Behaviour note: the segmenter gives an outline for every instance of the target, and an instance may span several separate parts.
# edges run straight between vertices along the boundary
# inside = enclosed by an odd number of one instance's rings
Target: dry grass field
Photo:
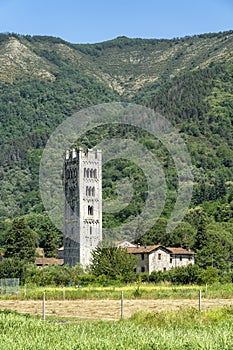
[[[121,312],[121,304],[120,300],[102,299],[84,299],[80,300],[46,300],[46,315],[63,318],[91,319],[96,320],[116,320],[120,318]],[[142,311],[157,312],[171,310],[178,310],[179,308],[190,307],[194,307],[198,308],[198,300],[182,299],[159,299],[155,300],[135,299],[130,300],[126,299],[124,302],[124,316],[127,318],[131,316],[138,311]],[[0,310],[13,310],[23,314],[42,315],[42,301],[38,300],[0,300]],[[203,299],[202,304],[203,310],[216,307],[233,305],[233,299]]]

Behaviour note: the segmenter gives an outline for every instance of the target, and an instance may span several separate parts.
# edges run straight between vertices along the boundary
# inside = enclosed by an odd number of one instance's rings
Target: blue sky
[[[13,32],[21,34],[40,35],[48,35],[57,36],[74,43],[93,43],[108,40],[123,35],[130,37],[153,38],[165,38],[182,37],[186,35],[191,35],[209,32],[218,32],[233,29],[233,0],[141,0],[120,0],[114,1],[108,0],[45,0],[0,0],[0,32]]]

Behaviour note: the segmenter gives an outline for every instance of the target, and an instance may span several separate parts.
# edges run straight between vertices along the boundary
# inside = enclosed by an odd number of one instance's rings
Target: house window
[[[163,271],[166,272],[166,267],[165,268],[164,266]]]
[[[141,260],[144,260],[144,253],[142,253],[141,256]]]
[[[180,261],[182,261],[182,256],[180,256]]]
[[[161,253],[159,253],[158,256],[158,260],[161,260]]]
[[[170,258],[170,263],[172,263],[172,258]]]
[[[141,272],[145,272],[145,267],[143,265],[141,268]]]

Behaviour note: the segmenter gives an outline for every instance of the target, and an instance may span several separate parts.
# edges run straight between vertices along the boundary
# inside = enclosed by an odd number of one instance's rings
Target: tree
[[[130,281],[134,279],[135,275],[134,271],[136,260],[134,256],[128,253],[126,249],[115,247],[97,247],[92,253],[92,263],[90,267],[93,274],[97,276],[105,275],[111,279],[122,279],[125,281]]]
[[[207,215],[203,209],[204,208],[202,208],[198,206],[193,209],[189,209],[185,217],[185,221],[186,221],[196,229],[196,234],[194,248],[197,250],[201,249],[206,245],[207,239],[207,235],[206,228],[208,223],[208,219]]]
[[[48,231],[46,234],[44,248],[44,252],[46,257],[56,257],[57,255],[58,241],[58,237],[56,233],[57,232]]]
[[[186,248],[193,248],[195,241],[196,230],[195,229],[190,223],[183,221],[171,232],[170,237],[170,238],[167,244],[174,246],[180,246]]]
[[[233,242],[232,233],[227,230],[222,223],[215,223],[207,226],[207,238],[205,246],[197,252],[196,261],[198,265],[202,267],[211,266],[221,270],[226,270],[229,268],[231,259],[233,255]]]
[[[33,231],[28,226],[24,217],[21,217],[13,219],[11,227],[8,229],[5,245],[5,252],[4,256],[7,258],[12,258],[25,261],[26,262],[34,262],[35,256],[35,236]]]
[[[7,258],[0,262],[0,278],[19,278],[21,283],[24,283],[26,278],[27,271],[26,266],[22,260],[17,259]]]

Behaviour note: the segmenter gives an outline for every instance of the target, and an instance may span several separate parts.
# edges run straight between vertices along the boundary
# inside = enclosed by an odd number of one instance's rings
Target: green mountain
[[[118,101],[134,102],[154,109],[169,119],[180,132],[187,143],[193,163],[195,183],[192,202],[192,206],[202,205],[210,223],[215,222],[226,223],[229,228],[233,218],[232,210],[233,206],[232,178],[233,170],[233,99],[232,95],[233,79],[233,31],[214,33],[171,39],[131,39],[123,37],[97,44],[72,44],[58,38],[43,36],[22,36],[14,34],[0,34],[0,133],[1,137],[0,170],[1,197],[0,202],[1,232],[5,233],[8,218],[27,214],[29,223],[34,230],[38,230],[39,240],[43,240],[43,233],[51,224],[44,215],[38,188],[38,172],[41,153],[51,133],[64,119],[83,108],[105,102]],[[156,154],[163,163],[169,186],[168,200],[161,220],[166,220],[171,210],[177,188],[174,169],[168,169],[167,152],[147,134],[138,135],[142,143]],[[141,174],[137,179],[136,192],[127,214],[121,212],[114,216],[107,216],[106,222],[116,225],[140,211],[145,195],[139,192],[141,187],[145,193],[144,178]],[[119,180],[126,165],[120,162],[114,165],[110,164],[105,170],[104,195],[113,199],[116,194],[114,178]],[[93,146],[99,135],[87,135],[86,146]],[[114,137],[114,130],[103,131]],[[162,228],[164,223],[160,222],[158,227],[154,231]],[[4,241],[4,234],[0,235],[0,243]],[[134,131],[128,130],[131,137]],[[154,235],[155,240],[161,239]]]

